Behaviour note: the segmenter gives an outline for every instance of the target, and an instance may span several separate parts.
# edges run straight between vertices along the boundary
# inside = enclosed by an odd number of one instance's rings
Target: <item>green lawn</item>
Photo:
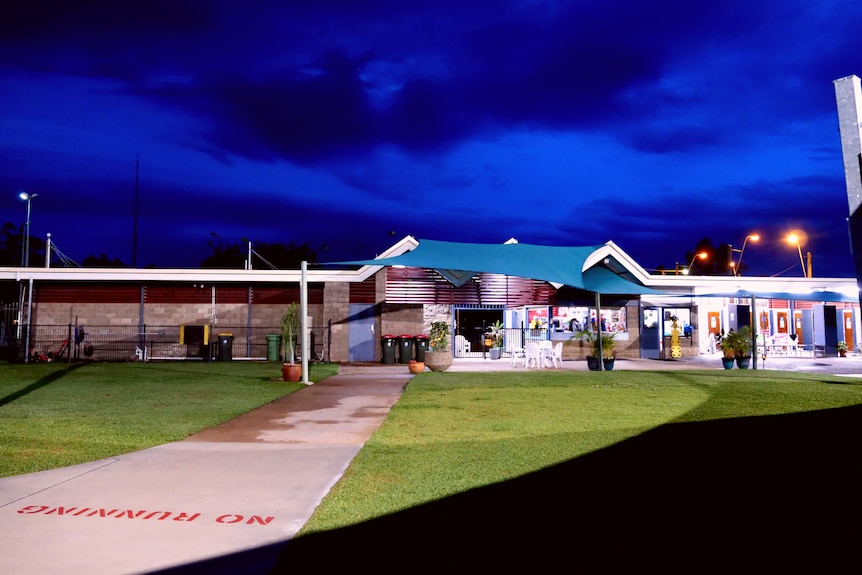
[[[0,364],[0,478],[91,461],[182,439],[205,428],[213,426],[302,388],[302,384],[281,382],[280,364],[261,362],[144,363]],[[309,378],[315,382],[337,372],[337,365],[311,365]]]
[[[357,523],[470,489],[511,479],[604,448],[668,422],[700,422],[750,416],[786,414],[862,404],[862,384],[851,378],[772,371],[714,371],[622,372],[583,372],[427,373],[415,377],[380,429],[357,456],[342,479],[326,497],[302,532],[308,534]]]
[[[487,485],[498,484],[615,446],[669,423],[685,425],[741,420],[746,416],[780,415],[862,405],[862,382],[852,378],[773,371],[715,371],[673,371],[424,373],[414,378],[385,421],[317,509],[301,534],[329,531]],[[177,440],[230,419],[302,387],[280,381],[280,364],[257,362],[217,362],[209,363],[165,363],[0,365],[0,476],[8,476],[94,460]],[[337,371],[336,365],[312,366],[311,378],[316,382]],[[815,445],[798,444],[809,454],[829,445],[822,434],[810,436]],[[759,457],[759,451],[747,460],[749,465]],[[638,485],[633,475],[631,489]]]

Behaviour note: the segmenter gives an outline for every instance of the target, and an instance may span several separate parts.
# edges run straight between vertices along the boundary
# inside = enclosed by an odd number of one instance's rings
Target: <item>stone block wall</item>
[[[443,304],[429,304],[424,306],[423,313],[423,333],[430,334],[432,323],[441,321],[450,326],[450,333],[447,344],[447,349],[452,351],[452,306]]]
[[[140,304],[70,303],[41,303],[35,302],[33,306],[33,316],[31,320],[32,324],[47,325],[85,325],[92,324],[126,326],[134,326],[139,324],[140,314]]]
[[[384,303],[380,305],[380,313],[381,335],[389,334],[396,336],[404,334],[411,335],[415,335],[425,333],[423,326],[423,305],[419,304],[392,304]]]
[[[349,357],[349,329],[347,321],[349,314],[349,299],[350,289],[348,283],[341,283],[327,282],[324,287],[325,317],[322,321],[332,320],[330,347],[330,360],[335,361],[346,361]]]
[[[212,308],[210,304],[185,304],[181,305],[159,304],[145,304],[143,322],[140,321],[140,304],[54,303],[33,303],[33,322],[43,325],[65,325],[70,323],[80,325],[110,325],[133,326],[143,323],[154,326],[205,325],[222,326],[237,326],[244,327],[250,324],[252,328],[263,327],[278,330],[285,306],[281,305],[259,304],[253,305],[250,319],[248,304],[217,304],[215,310],[215,322],[211,321]],[[323,305],[308,305],[308,311],[313,328],[325,328],[327,316]],[[347,316],[346,311],[337,317],[341,319]],[[334,311],[338,311],[337,305]]]

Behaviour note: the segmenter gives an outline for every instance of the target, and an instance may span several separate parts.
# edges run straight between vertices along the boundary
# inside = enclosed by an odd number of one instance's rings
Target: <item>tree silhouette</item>
[[[5,222],[0,230],[0,265],[5,266],[14,267],[21,266],[22,262],[22,243],[24,232],[24,225],[17,227],[12,222]],[[29,243],[30,252],[29,257],[30,266],[41,266],[44,261],[45,249],[45,240],[31,236]]]
[[[690,264],[688,274],[691,275],[733,275],[733,269],[730,265],[732,253],[732,249],[730,245],[726,244],[720,244],[714,247],[709,238],[702,238],[697,244],[694,250],[686,253],[686,265]],[[705,253],[707,257],[703,258],[697,257],[700,253]]]
[[[104,252],[98,257],[92,254],[85,258],[82,263],[82,267],[109,268],[114,268],[129,267],[116,257],[110,261]]]

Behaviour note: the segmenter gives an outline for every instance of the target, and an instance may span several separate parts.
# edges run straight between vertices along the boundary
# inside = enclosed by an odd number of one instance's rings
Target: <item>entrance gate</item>
[[[15,359],[17,347],[17,335],[16,331],[18,320],[18,304],[3,304],[0,308],[0,359],[11,360]]]
[[[456,357],[482,357],[483,349],[487,353],[488,349],[485,347],[484,334],[489,326],[498,321],[504,322],[503,316],[504,310],[502,306],[484,306],[480,307],[459,307],[454,309],[455,319],[455,328],[453,332],[453,347]],[[465,338],[460,341],[460,337]]]

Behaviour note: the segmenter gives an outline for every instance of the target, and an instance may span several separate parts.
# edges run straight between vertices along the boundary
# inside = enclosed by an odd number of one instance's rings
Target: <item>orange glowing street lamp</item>
[[[745,237],[742,247],[739,251],[740,255],[736,263],[731,262],[731,266],[734,267],[734,275],[739,276],[741,271],[741,267],[742,259],[748,240],[755,242],[759,241],[760,237],[758,234],[750,234]]]
[[[684,269],[683,272],[684,275],[688,275],[693,264],[695,260],[699,258],[702,260],[706,259],[708,256],[708,252],[703,251],[694,255],[692,259],[687,268]]]
[[[808,278],[812,278],[811,252],[807,252],[808,262],[807,269],[806,264],[802,254],[800,242],[803,240],[800,236],[801,233],[793,232],[787,236],[786,240],[791,244],[795,244],[797,248],[798,253],[803,274],[804,277]]]

